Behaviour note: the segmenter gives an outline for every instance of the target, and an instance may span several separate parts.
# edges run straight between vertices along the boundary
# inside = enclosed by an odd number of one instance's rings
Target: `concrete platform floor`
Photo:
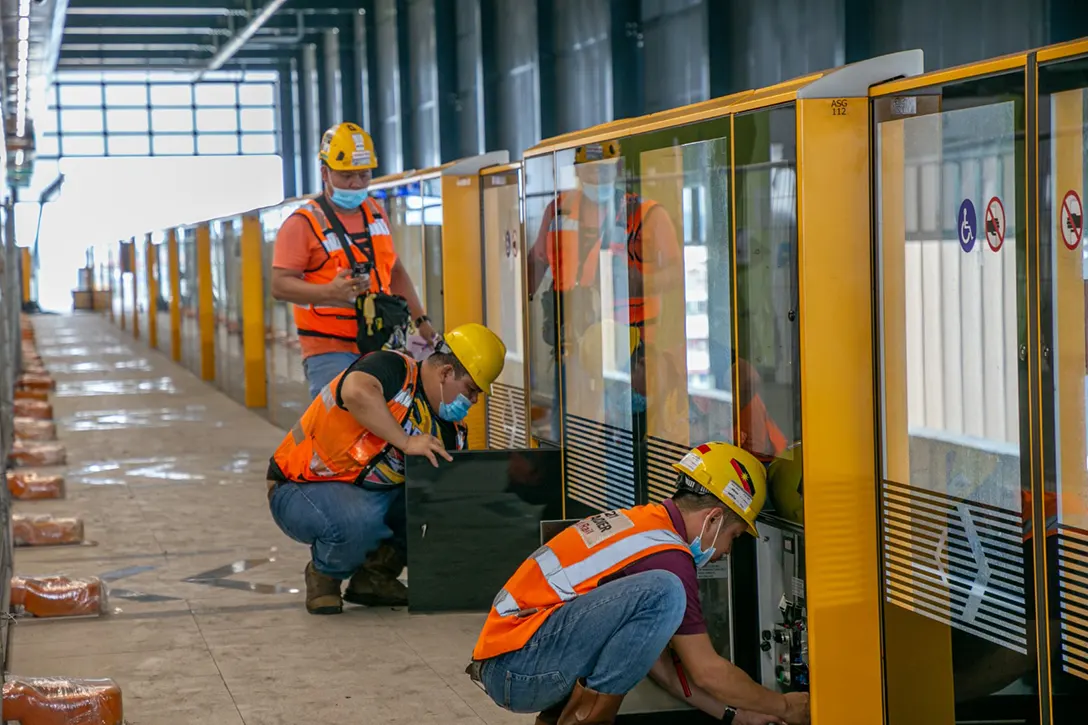
[[[495,725],[532,722],[532,716],[514,716],[495,706],[463,673],[484,615],[411,616],[405,611],[347,606],[341,616],[317,617],[305,613],[301,588],[308,549],[283,536],[269,516],[264,479],[267,460],[283,432],[97,315],[34,317],[39,353],[58,382],[53,401],[60,440],[67,446],[67,498],[61,501],[15,502],[15,513],[82,516],[87,542],[79,546],[16,549],[15,566],[18,575],[98,576],[110,581],[109,614],[95,619],[20,621],[12,628],[9,673],[17,675],[112,678],[121,685],[129,725],[270,725],[306,723],[446,723]]]

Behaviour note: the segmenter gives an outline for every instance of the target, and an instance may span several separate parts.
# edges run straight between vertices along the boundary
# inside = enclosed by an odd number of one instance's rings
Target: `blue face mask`
[[[696,567],[700,568],[710,561],[717,549],[713,546],[706,549],[702,548],[701,538],[706,528],[706,520],[704,520],[703,530],[700,533],[689,545],[689,549],[693,556]],[[721,530],[722,521],[720,518],[718,528],[711,540],[715,541]]]
[[[337,206],[346,209],[354,209],[360,207],[369,195],[369,189],[340,189],[336,187],[331,187],[331,200]]]
[[[632,413],[639,414],[646,412],[647,406],[647,400],[645,396],[636,391],[632,391]]]
[[[582,182],[582,191],[587,197],[599,204],[605,204],[613,195],[613,187],[609,184],[602,185]]]
[[[467,415],[471,407],[471,403],[464,394],[459,394],[452,403],[441,402],[439,408],[438,413],[439,417],[448,422],[456,423],[462,421]]]

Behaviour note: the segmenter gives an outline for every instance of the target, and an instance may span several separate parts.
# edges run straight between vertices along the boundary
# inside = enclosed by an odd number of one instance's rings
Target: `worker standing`
[[[808,693],[776,693],[759,685],[715,651],[707,632],[699,597],[697,568],[728,555],[734,539],[745,532],[757,535],[755,520],[767,498],[764,466],[749,453],[728,443],[707,443],[692,450],[673,467],[678,473],[676,494],[666,502],[596,514],[562,531],[524,562],[497,595],[475,646],[468,673],[498,705],[515,712],[539,712],[538,725],[612,724],[624,698],[647,674],[676,694],[682,671],[692,704],[727,723],[809,723]],[[669,646],[680,660],[674,665]]]
[[[305,570],[306,608],[312,614],[340,614],[343,600],[364,605],[406,605],[408,592],[397,578],[406,564],[405,456],[425,456],[436,466],[438,457],[452,460],[447,451],[465,449],[468,431],[462,422],[481,392],[489,394],[505,363],[506,347],[497,335],[482,325],[471,323],[457,327],[439,340],[436,351],[421,363],[399,351],[378,351],[357,359],[322,389],[273,454],[267,474],[269,505],[276,524],[292,539],[310,545],[312,557]],[[343,579],[351,579],[345,592],[341,591]]]
[[[369,197],[369,187],[377,160],[371,136],[356,124],[345,122],[332,127],[323,134],[319,153],[323,193],[300,207],[284,222],[277,234],[272,262],[271,291],[274,298],[294,304],[294,315],[311,399],[315,398],[325,385],[363,353],[373,350],[360,350],[356,306],[360,295],[373,294],[380,300],[402,300],[421,337],[432,342],[435,334],[409,275],[397,256],[387,217],[377,201]]]

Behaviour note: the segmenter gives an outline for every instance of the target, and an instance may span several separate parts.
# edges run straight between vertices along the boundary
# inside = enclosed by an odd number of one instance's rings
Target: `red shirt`
[[[697,572],[692,555],[681,551],[670,550],[650,555],[633,563],[616,573],[601,579],[599,586],[619,578],[651,570],[664,570],[672,572],[680,579],[684,586],[686,597],[686,610],[681,623],[675,634],[680,635],[698,634],[708,632],[701,605]],[[687,532],[683,519],[676,505],[670,500],[665,500],[663,503],[677,532],[686,542]]]

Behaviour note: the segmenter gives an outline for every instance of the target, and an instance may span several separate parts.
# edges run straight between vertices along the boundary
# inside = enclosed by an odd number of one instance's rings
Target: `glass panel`
[[[886,669],[890,724],[1022,718],[1037,722],[1039,708],[1035,669],[1034,577],[1031,548],[1022,532],[1031,512],[1021,504],[1030,486],[1021,449],[1030,439],[1020,411],[1027,409],[1027,366],[1020,367],[1019,346],[1026,344],[1024,280],[1025,272],[1023,73],[950,87],[935,95],[889,100],[877,131],[880,191],[878,201],[884,483],[881,491]]]
[[[246,105],[261,106],[272,106],[275,104],[274,93],[274,86],[270,84],[244,83],[238,87],[239,103],[244,106]]]
[[[528,328],[526,338],[529,361],[531,434],[537,439],[558,445],[560,441],[560,415],[556,339],[556,316],[553,273],[548,260],[551,256],[550,248],[554,235],[549,232],[555,223],[555,173],[553,155],[529,158],[524,162],[525,206],[525,227],[526,243],[531,245],[526,255],[527,277]]]
[[[241,129],[246,132],[271,132],[275,131],[275,122],[274,113],[272,108],[245,108],[240,111],[240,121]]]
[[[103,101],[102,86],[98,85],[77,85],[59,84],[59,91],[60,95],[59,99],[61,107],[84,106],[101,106]]]
[[[103,112],[98,109],[84,109],[66,110],[62,109],[60,119],[61,131],[62,135],[81,132],[103,132]]]
[[[232,135],[219,135],[213,136],[204,135],[198,136],[197,143],[197,148],[198,154],[221,155],[233,155],[238,153],[238,140],[236,136]]]
[[[193,111],[187,107],[186,109],[153,109],[151,113],[153,130],[157,132],[193,132]]]
[[[524,247],[522,239],[520,191],[520,173],[516,171],[483,176],[482,206],[485,272],[484,322],[503,339],[507,348],[506,362],[502,373],[493,387],[493,394],[487,398],[488,446],[494,448],[525,448],[529,446],[527,422],[524,357]]]
[[[155,155],[192,155],[194,151],[194,141],[192,136],[188,135],[175,135],[166,136],[158,135],[153,137],[153,150]]]
[[[106,110],[107,133],[124,132],[148,132],[148,112],[144,109],[123,109],[121,110]]]
[[[112,108],[123,107],[146,107],[148,103],[148,94],[146,85],[113,84],[105,87],[105,102],[107,106]]]
[[[66,156],[105,156],[105,146],[103,136],[63,136],[63,143],[64,152]]]
[[[431,179],[421,183],[422,197],[420,201],[420,211],[416,219],[421,219],[423,226],[423,239],[426,268],[425,295],[425,308],[436,330],[445,330],[442,273],[442,228],[441,179]]]
[[[196,113],[196,121],[198,132],[229,132],[238,130],[238,115],[235,109],[198,109]]]
[[[1083,713],[1083,703],[1088,701],[1088,529],[1088,323],[1088,254],[1083,240],[1085,195],[1088,185],[1088,58],[1039,69],[1039,93],[1040,245],[1042,328],[1044,346],[1050,338],[1053,364],[1043,368],[1045,490],[1041,515],[1044,526],[1051,660],[1050,678],[1055,722],[1075,722]],[[1040,521],[1040,512],[1035,512],[1035,522]]]
[[[195,103],[200,106],[229,106],[233,107],[236,103],[235,85],[231,83],[203,83],[195,85]]]
[[[243,134],[241,138],[241,149],[243,154],[274,154],[277,152],[275,135],[269,134]]]
[[[150,154],[150,148],[148,136],[108,136],[108,146],[110,155],[127,155],[146,156]]]
[[[192,103],[192,86],[185,84],[165,84],[161,85],[152,85],[150,91],[150,97],[152,105],[165,106],[190,106]]]
[[[57,135],[43,135],[37,139],[36,153],[38,158],[52,157],[56,157],[59,152]]]
[[[397,254],[414,285],[417,293],[426,305],[423,293],[425,286],[424,252],[422,231],[418,223],[418,183],[383,190],[384,204],[389,221]],[[415,222],[409,226],[408,220],[410,215]],[[433,314],[427,309],[428,315],[434,320]]]

